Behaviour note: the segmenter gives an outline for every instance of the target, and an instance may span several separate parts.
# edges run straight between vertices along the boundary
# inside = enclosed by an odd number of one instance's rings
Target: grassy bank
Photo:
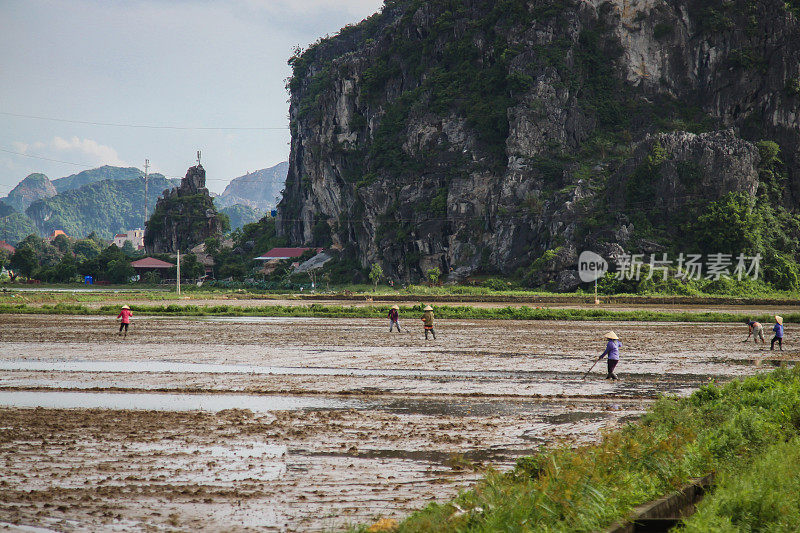
[[[396,527],[386,530],[404,532],[597,531],[628,515],[634,507],[675,490],[691,478],[717,471],[721,487],[704,501],[698,514],[688,522],[690,531],[750,531],[748,524],[757,524],[759,530],[782,531],[795,530],[800,523],[797,491],[800,466],[784,467],[791,458],[800,458],[797,448],[800,437],[800,371],[780,369],[772,373],[729,383],[723,387],[708,385],[686,399],[662,398],[640,422],[606,434],[598,444],[577,448],[563,447],[519,460],[516,467],[508,473],[491,472],[473,488],[445,504],[432,504],[417,512]],[[368,531],[367,525],[355,531]]]
[[[183,296],[196,300],[228,298],[237,299],[361,300],[367,298],[389,302],[415,300],[446,303],[455,302],[509,302],[535,304],[560,303],[593,303],[594,293],[582,291],[561,293],[523,289],[505,290],[482,286],[448,285],[436,286],[412,285],[402,288],[398,287],[378,286],[376,291],[371,285],[333,286],[325,290],[300,292],[289,290],[262,290],[250,287],[242,288],[218,287],[206,285],[199,287],[189,283],[182,288]],[[22,296],[29,302],[55,303],[60,302],[94,302],[116,298],[122,299],[134,296],[139,299],[158,301],[180,300],[173,286],[165,285],[135,284],[90,287],[74,284],[42,284],[33,286],[21,284],[0,284],[0,301]],[[599,296],[603,303],[714,305],[775,305],[800,303],[800,293],[787,291],[756,291],[748,292],[736,291],[728,292],[679,294],[655,291],[646,293],[631,293],[619,292]]]
[[[791,441],[778,443],[767,448],[763,454],[755,458],[753,463],[738,471],[727,469],[718,481],[718,485],[713,495],[700,503],[696,514],[687,520],[682,531],[697,533],[732,531],[800,531],[800,438],[795,437]]]
[[[560,321],[642,321],[665,322],[707,322],[726,323],[743,322],[743,316],[735,313],[707,312],[665,312],[646,310],[616,311],[600,309],[577,309],[517,307],[490,308],[467,306],[451,306],[444,305],[434,307],[437,319],[541,320]],[[140,315],[173,316],[251,316],[284,317],[350,318],[385,318],[390,306],[346,306],[311,304],[294,306],[276,305],[250,306],[217,305],[171,304],[167,305],[131,305],[133,312]],[[98,308],[91,308],[84,305],[63,303],[38,305],[2,303],[0,307],[0,313],[33,314],[98,315],[118,313],[119,305],[105,305]],[[403,320],[414,320],[422,315],[422,305],[401,306],[400,315]],[[800,313],[791,313],[784,315],[785,322],[800,322]],[[773,320],[768,314],[754,318],[768,324]]]

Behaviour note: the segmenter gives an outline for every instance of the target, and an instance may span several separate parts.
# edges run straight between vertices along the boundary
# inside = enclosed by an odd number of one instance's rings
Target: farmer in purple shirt
[[[771,341],[771,350],[773,350],[776,340],[778,344],[781,352],[782,350],[782,339],[784,335],[783,320],[781,316],[776,315],[775,317],[776,323],[773,328],[775,334]]]
[[[608,340],[608,342],[605,350],[601,355],[598,360],[601,360],[603,357],[608,356],[608,374],[605,378],[615,380],[619,378],[613,372],[619,360],[619,348],[622,344],[619,340],[618,336],[612,331],[610,331],[603,337]]]

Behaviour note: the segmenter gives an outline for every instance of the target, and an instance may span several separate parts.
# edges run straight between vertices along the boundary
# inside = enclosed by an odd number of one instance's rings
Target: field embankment
[[[744,321],[742,313],[710,311],[659,311],[647,309],[621,310],[595,309],[516,307],[512,306],[500,307],[454,306],[442,305],[435,308],[436,317],[440,319],[534,320],[623,321],[715,323],[732,323]],[[231,305],[204,305],[177,303],[164,305],[135,304],[130,307],[136,314],[156,316],[231,316],[342,318],[384,318],[390,305],[348,306],[314,304],[306,305],[267,305],[253,306]],[[119,305],[102,305],[98,307],[67,303],[32,305],[25,303],[13,304],[1,303],[0,314],[108,315],[119,311]],[[419,304],[411,306],[401,306],[400,313],[406,318],[421,315],[423,306]],[[772,314],[757,314],[750,317],[767,324],[773,320]],[[800,313],[786,313],[782,316],[786,322],[800,322]]]
[[[698,514],[688,520],[688,531],[749,530],[757,525],[760,530],[790,531],[800,529],[800,514],[797,510],[800,471],[787,457],[794,457],[800,435],[800,371],[780,369],[772,373],[732,382],[724,386],[706,385],[687,398],[661,398],[640,421],[605,434],[599,443],[578,448],[564,447],[518,460],[515,469],[506,473],[492,472],[473,488],[445,504],[431,504],[400,523],[397,532],[440,531],[597,531],[630,513],[635,506],[674,491],[690,479],[717,471],[720,488],[700,504]]]

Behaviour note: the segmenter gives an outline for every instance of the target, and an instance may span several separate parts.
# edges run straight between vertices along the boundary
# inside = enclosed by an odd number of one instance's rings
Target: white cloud
[[[101,144],[96,141],[89,139],[81,139],[75,136],[68,140],[56,135],[52,142],[52,146],[56,151],[61,152],[77,153],[85,158],[89,158],[91,163],[112,165],[117,166],[127,166],[127,163],[122,160],[114,148]]]
[[[19,141],[13,141],[12,145],[15,151],[20,152],[18,153],[26,154],[30,151],[39,151],[45,147],[45,143],[39,141],[32,143],[27,143]]]

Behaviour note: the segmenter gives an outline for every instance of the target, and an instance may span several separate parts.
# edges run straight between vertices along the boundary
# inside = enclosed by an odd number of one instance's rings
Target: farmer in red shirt
[[[132,315],[129,306],[123,305],[117,319],[121,319],[120,328],[118,334],[122,334],[124,327],[125,335],[123,336],[127,337],[128,328],[130,323],[130,319]]]
[[[392,328],[396,326],[398,332],[400,332],[399,321],[399,306],[393,305],[388,313],[388,317],[390,321],[390,333],[394,329]]]

